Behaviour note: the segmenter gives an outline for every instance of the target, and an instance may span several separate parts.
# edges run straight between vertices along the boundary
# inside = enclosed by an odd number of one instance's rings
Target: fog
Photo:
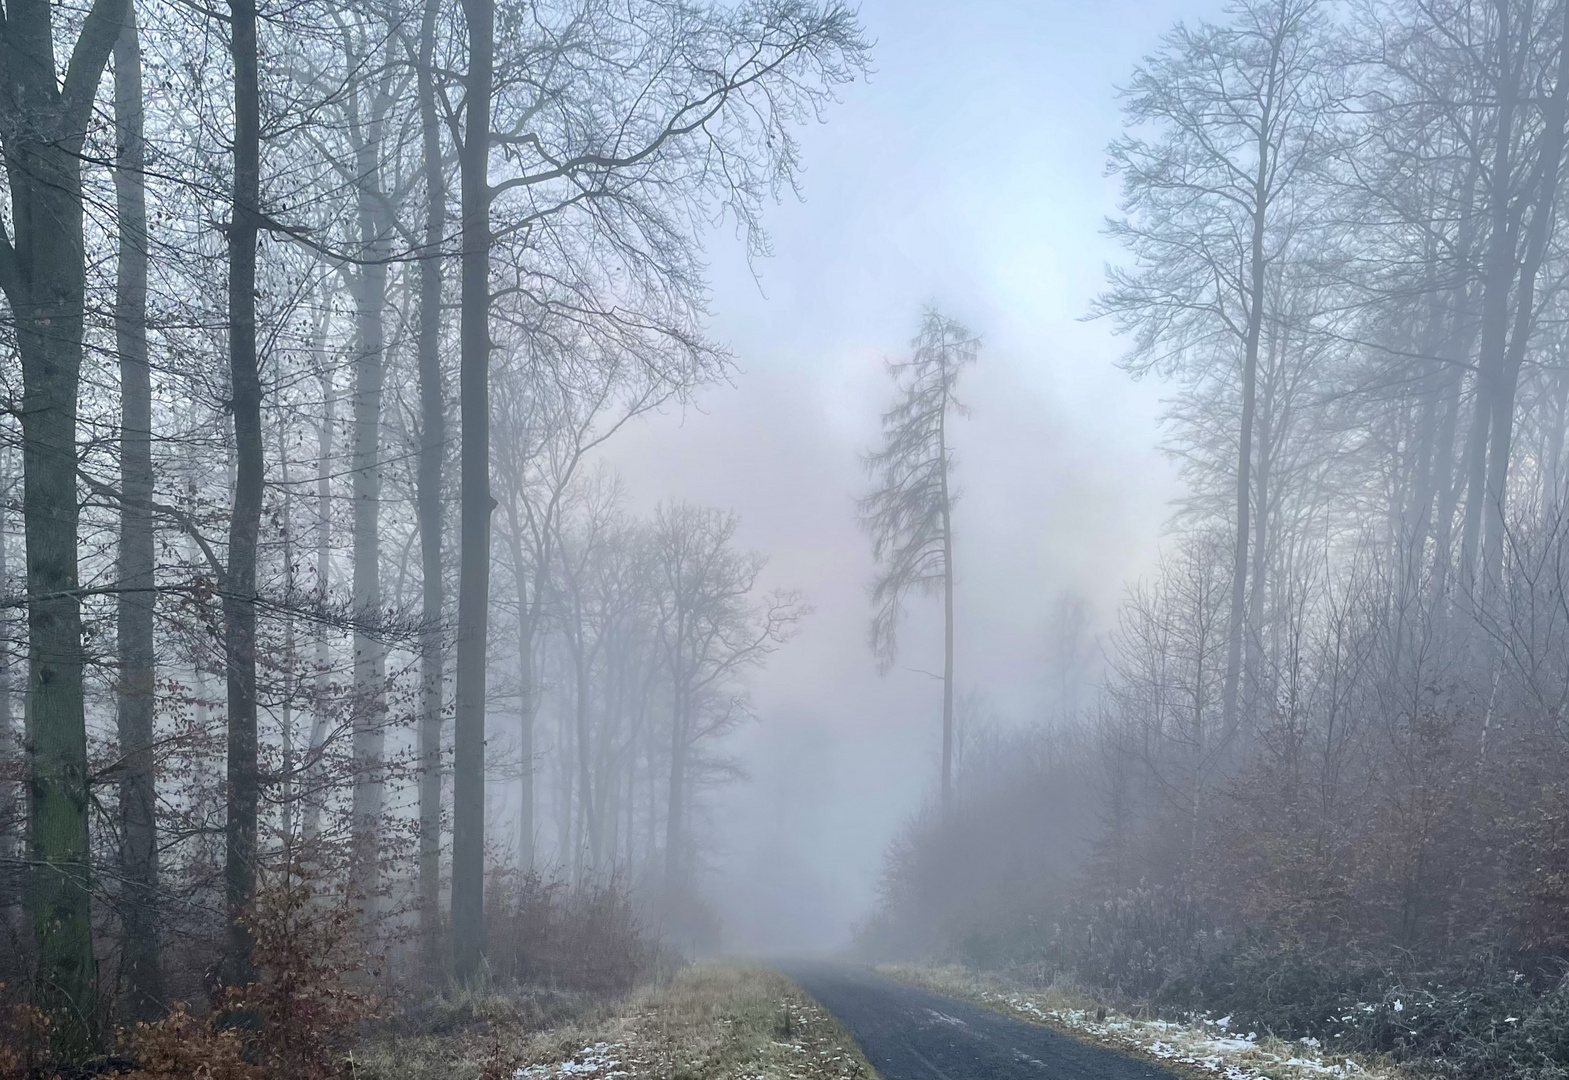
[[[999,716],[1023,722],[1044,711],[1053,610],[1064,595],[1086,600],[1097,630],[1108,624],[1128,582],[1149,570],[1177,490],[1174,466],[1160,450],[1161,382],[1129,380],[1115,365],[1123,348],[1105,321],[1085,321],[1116,248],[1100,227],[1117,208],[1117,184],[1104,176],[1105,147],[1121,127],[1115,88],[1171,21],[1205,13],[1187,4],[933,4],[869,5],[861,10],[877,36],[877,71],[823,124],[802,136],[809,164],[799,204],[787,198],[768,219],[774,257],[750,264],[723,232],[712,241],[713,329],[738,360],[732,385],[703,391],[695,409],[672,410],[631,430],[606,452],[640,502],[685,498],[736,509],[744,543],[770,555],[769,581],[803,589],[815,611],[754,684],[759,719],[732,742],[751,779],[722,795],[712,871],[730,945],[758,951],[841,945],[870,908],[883,851],[898,825],[935,787],[940,743],[940,672],[941,604],[916,601],[900,667],[879,678],[866,645],[872,552],[854,514],[868,481],[859,457],[877,441],[879,415],[892,401],[883,361],[907,350],[917,304],[930,301],[981,333],[985,348],[961,395],[972,411],[954,436],[962,498],[957,528],[957,669],[960,688],[983,688]]]
[[[1569,1],[1565,0],[1056,0],[1052,3],[783,0],[0,0],[0,1080],[132,1070],[133,1079],[450,1080],[584,1076],[827,1077],[1147,1076],[1173,1059],[1238,1078],[1569,1076]]]

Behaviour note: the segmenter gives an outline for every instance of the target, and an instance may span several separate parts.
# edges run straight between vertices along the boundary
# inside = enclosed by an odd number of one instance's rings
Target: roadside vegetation
[[[1190,1017],[1182,1021],[1132,1014],[1107,1004],[1099,995],[1066,981],[1033,987],[995,973],[978,973],[956,965],[886,964],[877,968],[884,976],[937,993],[959,998],[1027,1022],[1048,1025],[1071,1035],[1131,1053],[1182,1074],[1203,1077],[1219,1076],[1229,1080],[1309,1080],[1316,1077],[1361,1077],[1370,1080],[1406,1080],[1417,1075],[1382,1056],[1340,1053],[1315,1039],[1284,1040],[1237,1023],[1233,1017]]]
[[[559,1078],[659,1077],[680,1080],[825,1080],[829,1078],[875,1078],[875,1074],[840,1025],[778,972],[745,964],[719,963],[688,967],[613,1002],[541,1002],[539,995],[470,992],[454,1003],[443,1020],[421,1030],[391,1030],[371,1040],[355,1057],[357,1080],[552,1080]],[[529,1021],[548,1015],[546,1025]]]

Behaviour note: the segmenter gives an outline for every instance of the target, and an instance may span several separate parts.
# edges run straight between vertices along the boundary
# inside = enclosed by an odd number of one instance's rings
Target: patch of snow
[[[631,1073],[618,1067],[623,1063],[611,1054],[626,1050],[621,1045],[601,1042],[581,1050],[567,1061],[554,1064],[536,1064],[517,1070],[514,1074],[514,1080],[560,1080],[564,1078],[582,1078],[586,1080],[609,1080],[616,1077],[629,1077]]]

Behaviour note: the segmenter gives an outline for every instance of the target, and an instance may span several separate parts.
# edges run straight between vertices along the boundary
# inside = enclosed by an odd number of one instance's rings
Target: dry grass
[[[1180,1022],[1133,1017],[1108,1007],[1080,988],[1065,983],[1033,989],[1013,984],[998,976],[976,973],[957,966],[883,965],[876,970],[889,978],[986,1007],[1028,1022],[1048,1025],[1069,1034],[1134,1054],[1190,1076],[1231,1080],[1318,1080],[1325,1077],[1357,1077],[1366,1080],[1413,1080],[1412,1074],[1387,1061],[1332,1053],[1311,1042],[1287,1042],[1273,1037],[1229,1030],[1223,1019]]]
[[[640,989],[616,1004],[589,1008],[573,1019],[542,1030],[513,1027],[499,1010],[492,1021],[461,1035],[384,1037],[363,1048],[355,1063],[356,1080],[608,1080],[612,1078],[659,1078],[663,1080],[825,1080],[829,1078],[876,1078],[851,1039],[834,1020],[779,973],[761,967],[725,963],[690,967],[662,984]]]

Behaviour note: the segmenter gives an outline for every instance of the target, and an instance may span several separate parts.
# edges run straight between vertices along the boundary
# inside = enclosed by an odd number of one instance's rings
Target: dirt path
[[[855,967],[805,962],[783,964],[780,969],[847,1027],[883,1080],[1178,1080],[1177,1075],[1140,1060],[955,999],[896,983]]]

